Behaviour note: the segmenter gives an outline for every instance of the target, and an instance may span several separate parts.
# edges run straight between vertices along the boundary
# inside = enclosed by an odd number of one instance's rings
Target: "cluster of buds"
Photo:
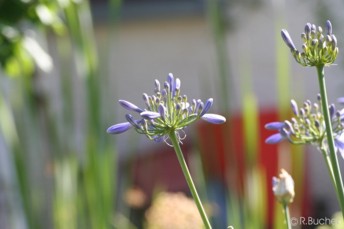
[[[138,113],[140,119],[136,119],[130,114],[126,114],[126,118],[127,122],[121,123],[111,126],[106,131],[111,134],[118,134],[126,131],[133,126],[138,133],[146,135],[149,139],[157,141],[166,140],[171,132],[176,132],[180,142],[185,136],[183,129],[200,118],[214,124],[222,124],[227,120],[221,115],[207,113],[213,104],[213,99],[209,98],[204,104],[200,99],[196,100],[194,99],[191,104],[189,103],[186,95],[182,95],[180,91],[181,82],[178,78],[174,79],[173,75],[170,73],[167,78],[162,87],[159,81],[155,79],[155,94],[149,97],[145,92],[143,95],[143,99],[147,108],[143,109],[125,100],[118,100],[121,106],[130,111]]]
[[[286,205],[292,203],[295,195],[293,178],[283,169],[281,169],[278,179],[277,177],[273,177],[272,180],[272,189],[274,194],[276,198],[281,204]]]
[[[309,143],[318,145],[321,149],[325,145],[327,140],[325,123],[323,115],[321,111],[321,98],[319,94],[317,97],[319,104],[310,102],[312,101],[307,100],[300,109],[295,101],[291,99],[291,106],[294,116],[289,120],[282,122],[272,122],[265,125],[265,129],[276,130],[279,132],[266,139],[266,143],[271,144],[277,143],[285,139],[289,140],[292,144],[305,144]],[[328,109],[331,117],[331,121],[333,129],[333,133],[335,140],[335,145],[340,151],[344,150],[344,126],[343,122],[344,116],[344,109],[336,110],[335,105],[331,104]]]
[[[297,62],[304,66],[318,66],[325,65],[327,66],[333,64],[336,58],[338,53],[337,40],[335,36],[332,32],[332,24],[328,19],[326,22],[326,34],[323,34],[323,30],[322,27],[313,24],[307,23],[304,30],[304,33],[301,34],[301,38],[302,38],[304,42],[302,46],[303,52],[298,51],[295,46],[287,30],[283,29],[281,33],[283,39],[290,49],[294,57]]]

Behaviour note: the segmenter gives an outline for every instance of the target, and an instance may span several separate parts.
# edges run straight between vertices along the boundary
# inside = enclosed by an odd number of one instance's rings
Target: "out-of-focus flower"
[[[317,27],[316,25],[308,23],[305,26],[304,33],[301,34],[301,38],[302,38],[304,42],[302,46],[303,52],[298,51],[293,42],[287,30],[283,29],[281,32],[281,35],[284,41],[290,49],[294,57],[297,62],[304,66],[318,66],[323,65],[328,66],[334,63],[336,59],[338,52],[337,41],[336,37],[332,32],[332,24],[328,19],[326,22],[326,34],[323,34],[323,29],[319,26]]]
[[[151,207],[147,210],[146,214],[147,224],[147,229],[183,229],[190,228],[199,229],[203,228],[203,223],[199,213],[197,209],[196,205],[192,199],[187,197],[182,193],[159,193],[153,202]],[[173,209],[173,211],[170,210]]]
[[[344,222],[343,217],[341,212],[336,212],[332,217],[332,219],[328,221],[329,225],[322,225],[315,228],[317,229],[343,229],[344,227]]]
[[[133,208],[142,208],[146,203],[147,197],[143,191],[140,188],[134,187],[127,190],[124,197],[125,201],[128,205],[129,206]]]
[[[282,122],[272,122],[265,125],[265,129],[276,130],[279,132],[272,135],[266,139],[266,143],[271,144],[278,143],[285,139],[286,139],[293,144],[305,144],[309,143],[317,145],[321,149],[327,149],[327,136],[324,117],[321,111],[321,106],[317,103],[313,103],[309,100],[305,101],[301,109],[294,100],[291,100],[291,106],[294,116],[289,120]],[[343,123],[344,117],[344,109],[336,110],[335,105],[331,104],[328,109],[331,117],[334,139],[335,145],[344,159],[344,127]],[[321,104],[321,98],[318,94],[318,100]]]
[[[170,132],[176,132],[179,142],[185,138],[184,128],[199,119],[201,119],[214,124],[222,124],[227,120],[222,115],[207,113],[213,104],[213,99],[209,98],[204,104],[200,99],[196,100],[192,100],[191,104],[189,103],[186,95],[182,95],[180,91],[181,82],[178,78],[174,79],[173,75],[170,73],[162,88],[159,81],[155,79],[155,94],[149,97],[145,92],[143,95],[143,99],[146,105],[145,109],[140,108],[130,102],[123,100],[119,100],[120,105],[127,110],[138,114],[139,118],[135,119],[130,113],[126,115],[127,122],[116,124],[111,126],[106,130],[110,134],[119,134],[124,132],[133,127],[138,133],[146,135],[149,139],[157,141],[166,140]]]
[[[277,177],[273,177],[272,180],[272,189],[275,196],[280,203],[284,204],[288,204],[292,203],[295,195],[294,188],[294,182],[291,176],[283,169],[281,169],[278,179]]]

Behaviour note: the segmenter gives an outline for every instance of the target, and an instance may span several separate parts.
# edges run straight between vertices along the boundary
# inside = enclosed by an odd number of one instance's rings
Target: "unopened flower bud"
[[[310,33],[311,29],[311,24],[309,23],[308,22],[305,26],[305,33],[308,34]]]
[[[294,182],[291,176],[283,169],[281,169],[278,179],[277,177],[273,177],[272,180],[272,189],[275,196],[280,203],[284,204],[288,204],[292,203],[295,195],[294,186]]]
[[[330,35],[332,34],[332,25],[330,21],[328,20],[327,19],[326,24],[327,34]]]
[[[288,32],[286,32],[288,31],[283,29],[281,32],[281,35],[284,41],[288,46],[291,50],[296,50],[296,48]]]

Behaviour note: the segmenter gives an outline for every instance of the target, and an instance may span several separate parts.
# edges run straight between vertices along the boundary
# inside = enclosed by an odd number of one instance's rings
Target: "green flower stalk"
[[[221,124],[226,121],[225,117],[215,114],[207,113],[213,104],[213,100],[211,97],[204,103],[199,99],[189,103],[186,95],[182,95],[180,90],[181,82],[177,77],[175,80],[171,72],[164,83],[162,88],[159,81],[155,79],[155,95],[149,96],[144,92],[143,97],[146,108],[143,109],[125,100],[119,100],[120,105],[128,110],[136,113],[139,118],[135,119],[130,113],[126,115],[127,122],[120,123],[111,126],[106,130],[110,134],[119,134],[133,128],[139,133],[143,134],[152,140],[159,142],[163,141],[174,148],[179,162],[187,183],[200,214],[204,224],[207,229],[211,228],[208,218],[205,212],[189,171],[181,149],[180,144],[186,136],[184,130],[187,126],[200,119],[215,124]]]
[[[293,56],[297,62],[303,66],[312,66],[316,67],[320,91],[321,110],[322,114],[321,117],[324,121],[317,123],[315,121],[313,126],[306,124],[305,127],[306,132],[311,133],[319,129],[323,128],[322,124],[324,124],[323,136],[326,136],[326,148],[320,148],[324,155],[329,154],[325,158],[337,195],[342,212],[344,217],[344,188],[336,151],[338,146],[338,134],[333,122],[333,113],[330,112],[335,108],[329,107],[328,103],[324,71],[324,67],[332,65],[336,59],[338,54],[337,40],[335,35],[333,33],[332,23],[328,20],[326,23],[326,32],[324,35],[322,28],[313,24],[307,23],[301,37],[304,42],[302,46],[303,52],[298,51],[293,42],[288,32],[284,28],[281,32],[282,38],[290,49]],[[280,134],[287,138],[288,133],[282,128]],[[338,126],[341,126],[342,119],[337,117],[340,123]],[[303,137],[304,143],[307,143],[305,136],[304,139]],[[317,127],[318,123],[321,126]],[[278,137],[276,134],[274,138]],[[288,139],[292,139],[289,136]]]

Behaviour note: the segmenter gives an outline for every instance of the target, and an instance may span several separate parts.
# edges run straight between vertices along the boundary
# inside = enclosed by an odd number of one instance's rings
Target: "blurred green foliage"
[[[33,40],[28,45],[27,40],[30,36],[30,29],[39,29],[50,30],[60,34],[64,31],[64,25],[59,16],[60,8],[57,1],[21,0],[14,0],[8,1],[4,0],[0,2],[0,64],[9,76],[18,76],[22,74],[29,75],[33,73],[35,61],[42,57],[36,56],[34,55],[39,55],[33,51],[32,52],[28,46],[35,42],[38,48],[41,48],[38,41]]]

